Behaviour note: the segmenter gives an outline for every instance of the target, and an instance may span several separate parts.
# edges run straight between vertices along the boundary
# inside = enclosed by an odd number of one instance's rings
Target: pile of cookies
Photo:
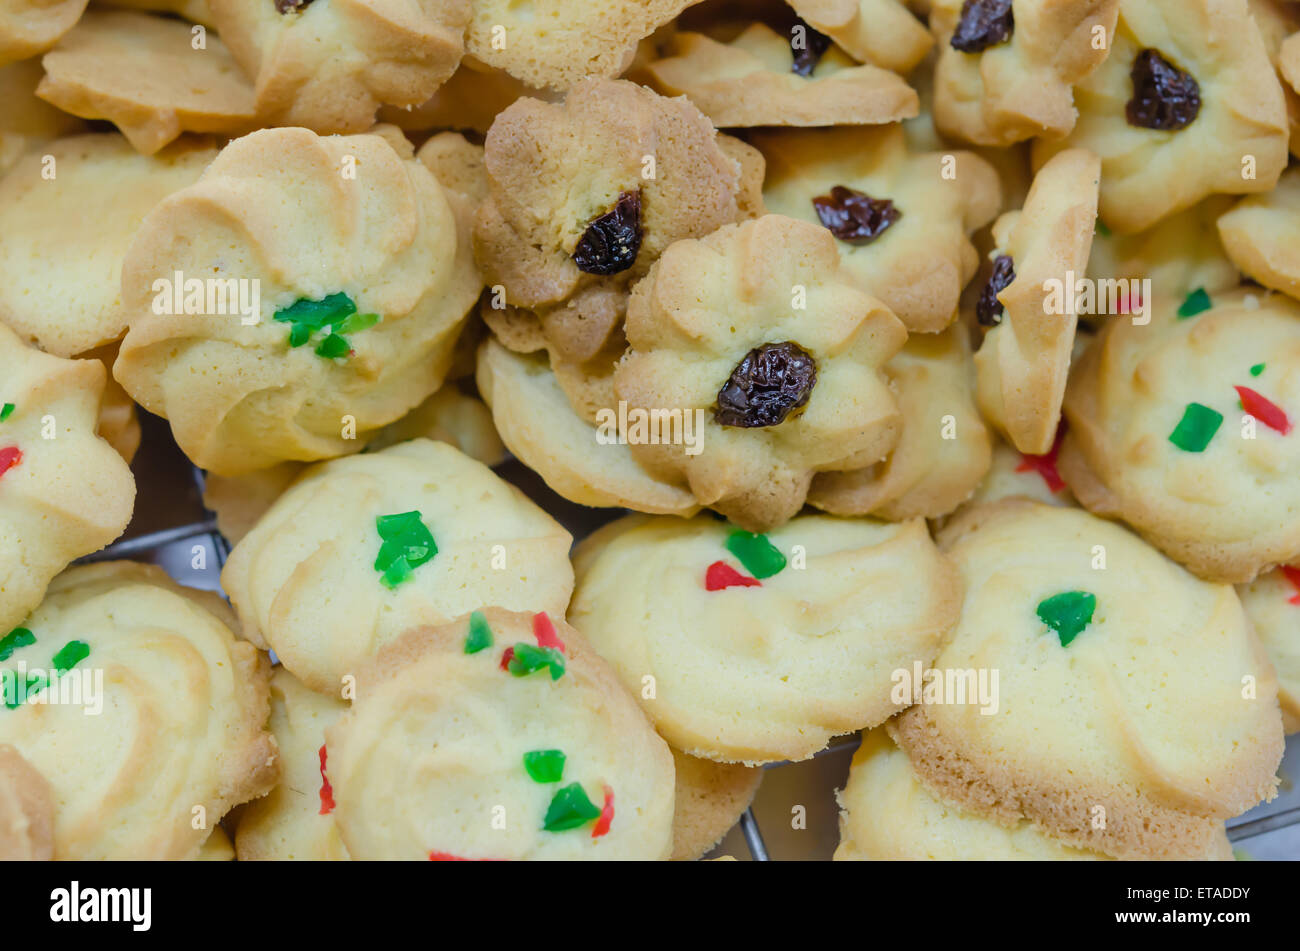
[[[1231,859],[1224,821],[1276,796],[1285,732],[1300,730],[1300,241],[1300,115],[1300,3],[1270,0],[14,0],[0,12],[0,857],[84,859],[693,859],[708,854],[753,800],[766,764],[809,759],[839,735],[863,734],[841,802],[839,859]],[[122,536],[139,505],[130,463],[142,439],[138,408],[165,419],[179,449],[207,475],[205,501],[231,545],[219,596],[179,586],[157,567],[119,560],[74,564]],[[493,469],[511,456],[603,526],[581,539]]]

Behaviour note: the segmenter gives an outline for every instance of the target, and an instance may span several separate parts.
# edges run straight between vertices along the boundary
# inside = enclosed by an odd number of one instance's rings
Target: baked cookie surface
[[[87,7],[87,0],[8,0],[0,10],[0,66],[39,54],[52,46],[78,22]]]
[[[827,36],[857,61],[871,64],[906,76],[923,60],[933,45],[933,37],[901,0],[792,0],[790,5],[808,26]]]
[[[753,801],[763,777],[763,770],[738,764],[725,764],[698,758],[672,750],[676,782],[676,792],[673,827],[673,848],[670,858],[674,861],[692,861],[700,858],[717,846]]]
[[[1264,194],[1247,196],[1217,219],[1218,234],[1227,254],[1242,273],[1263,285],[1300,300],[1300,169],[1291,169],[1284,173],[1273,190]]]
[[[1300,566],[1282,566],[1237,589],[1244,607],[1277,672],[1283,722],[1287,734],[1300,732]]]

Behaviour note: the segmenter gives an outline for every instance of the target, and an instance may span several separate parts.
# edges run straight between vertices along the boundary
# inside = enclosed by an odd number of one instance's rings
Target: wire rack
[[[218,529],[215,516],[204,507],[202,518],[191,523],[163,529],[122,539],[94,554],[80,559],[79,564],[116,559],[142,560],[171,546],[202,539],[210,545],[215,555],[217,572],[223,567],[229,552],[229,545]],[[1261,806],[1228,822],[1228,838],[1235,845],[1278,830],[1300,825],[1300,790],[1295,790],[1290,803],[1279,809]],[[741,816],[738,825],[752,861],[771,861],[754,808],[750,807]],[[853,735],[835,740],[813,758],[846,754],[858,746],[858,737]],[[205,483],[204,472],[191,466],[192,477],[199,499],[203,499]],[[798,765],[788,762],[777,762],[765,765],[764,770],[775,770]],[[1293,747],[1300,747],[1300,743],[1292,743]],[[1300,859],[1300,853],[1290,857]]]

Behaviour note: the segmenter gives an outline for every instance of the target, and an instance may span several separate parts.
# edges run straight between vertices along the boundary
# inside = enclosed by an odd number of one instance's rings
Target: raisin
[[[1014,30],[1014,20],[1011,0],[965,0],[957,27],[950,40],[951,47],[961,52],[976,53],[1009,40]]]
[[[1126,105],[1126,117],[1129,124],[1136,127],[1158,130],[1176,131],[1186,127],[1198,116],[1201,103],[1199,85],[1193,77],[1170,62],[1154,49],[1143,49],[1135,59],[1130,74],[1134,94]]]
[[[831,44],[830,37],[814,29],[801,19],[796,19],[796,25],[791,28],[790,43],[793,56],[792,72],[802,77],[810,77],[816,66]]]
[[[793,342],[783,342],[761,346],[749,351],[732,372],[728,380],[719,391],[713,419],[720,425],[747,428],[774,426],[784,421],[792,412],[807,404],[816,381],[816,364],[811,354]]]
[[[813,197],[812,203],[821,222],[839,240],[856,245],[870,244],[902,216],[890,199],[876,199],[856,190],[837,185],[831,188],[830,195]]]
[[[992,273],[981,293],[976,306],[976,315],[979,324],[983,326],[995,326],[1000,323],[1004,310],[1003,305],[996,296],[1016,279],[1012,257],[1005,255],[999,255],[994,259]]]
[[[275,6],[277,11],[281,14],[295,13],[300,12],[310,4],[313,0],[275,0]]]
[[[641,196],[639,190],[621,193],[612,210],[592,220],[575,247],[572,257],[577,267],[584,272],[599,275],[611,275],[626,270],[634,264],[640,249],[642,233],[640,224]]]

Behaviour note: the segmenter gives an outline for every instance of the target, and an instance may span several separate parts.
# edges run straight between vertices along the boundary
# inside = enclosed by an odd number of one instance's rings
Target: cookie
[[[111,375],[111,369],[117,354],[117,346],[108,346],[86,353],[85,358],[99,360],[105,367],[105,384],[98,417],[97,432],[129,465],[134,458],[142,440],[142,431],[135,403]]]
[[[216,826],[200,848],[199,853],[195,858],[199,861],[234,861],[236,856],[233,844],[229,836],[221,826]]]
[[[310,689],[336,695],[360,664],[412,626],[422,623],[441,623],[487,603],[513,609],[526,606],[562,615],[572,590],[572,569],[566,557],[572,537],[547,514],[480,463],[445,444],[418,438],[378,452],[345,457],[307,469],[231,551],[221,581],[238,613],[245,636],[260,647],[273,649],[282,663]]]
[[[1059,458],[1060,472],[1081,503],[1096,514],[1121,518],[1169,556],[1208,580],[1245,583],[1272,565],[1300,560],[1300,484],[1293,476],[1300,468],[1300,434],[1292,429],[1300,409],[1300,306],[1283,296],[1243,289],[1211,295],[1196,291],[1184,301],[1156,298],[1150,325],[1138,326],[1124,320],[1109,322],[1072,372],[1064,407],[1069,424]]]
[[[763,197],[770,211],[811,222],[832,234],[846,269],[865,290],[881,299],[912,332],[931,333],[940,331],[955,319],[962,287],[974,276],[979,260],[970,235],[991,221],[999,209],[1000,188],[996,172],[988,163],[969,152],[910,153],[902,128],[892,126],[879,129],[842,129],[757,133],[751,139],[768,161]]]
[[[135,495],[134,477],[121,457],[96,433],[106,372],[97,360],[64,360],[25,346],[10,330],[0,325],[0,539],[0,629],[9,632],[39,604],[49,582],[73,560],[104,548],[124,531],[131,517]]]
[[[763,776],[763,770],[736,764],[722,764],[687,755],[673,749],[672,754],[676,777],[676,788],[671,861],[692,861],[701,858],[719,844],[728,831],[735,825],[754,799]]]
[[[631,295],[626,327],[630,349],[613,374],[617,398],[644,416],[679,409],[705,421],[696,446],[666,441],[630,444],[634,456],[649,471],[665,480],[685,479],[696,499],[748,529],[760,532],[788,520],[803,506],[814,472],[861,468],[884,458],[897,442],[902,421],[881,369],[907,338],[904,327],[880,301],[859,289],[826,228],[778,215],[768,215],[748,223],[723,227],[704,239],[679,241],[669,248]]]
[[[79,21],[87,5],[87,0],[10,0],[0,12],[0,66],[36,55],[50,48]]]
[[[900,0],[792,0],[790,5],[809,28],[828,37],[857,61],[871,64],[905,76],[920,64],[933,45],[933,39],[925,27]],[[819,41],[812,36],[810,45]]]
[[[324,732],[347,711],[349,704],[340,699],[308,690],[282,666],[277,666],[270,680],[271,709],[269,727],[275,738],[282,772],[279,782],[267,795],[248,804],[240,814],[233,844],[239,861],[337,861],[350,859],[333,818],[334,805],[332,789],[323,777],[328,758]]]
[[[1057,457],[1064,427],[1058,427],[1058,441],[1048,453],[1040,455],[1022,454],[1000,439],[994,438],[991,464],[985,476],[968,500],[952,514],[954,519],[971,507],[1008,498],[1021,497],[1050,505],[1073,506],[1077,503],[1057,468]]]
[[[892,71],[857,63],[836,47],[802,39],[805,34],[783,35],[757,22],[726,44],[701,33],[681,31],[670,40],[670,55],[646,66],[653,85],[665,95],[686,95],[719,127],[859,125],[886,124],[916,115],[919,104],[915,92]],[[808,46],[795,50],[794,43]]]
[[[1300,566],[1281,566],[1248,584],[1239,586],[1238,592],[1244,607],[1277,673],[1283,724],[1287,733],[1300,733]]]
[[[631,61],[639,41],[675,17],[694,0],[610,0],[599,5],[576,4],[563,0],[535,0],[523,6],[507,0],[473,0],[473,16],[466,34],[467,51],[482,62],[503,70],[534,88],[570,89],[589,77],[612,77],[621,73]]]
[[[1300,40],[1294,41],[1289,49],[1286,44],[1290,36],[1300,36],[1300,11],[1288,0],[1248,0],[1249,9],[1261,34],[1271,63],[1278,74],[1285,98],[1290,132],[1289,150],[1293,156],[1300,156],[1300,97],[1290,77],[1300,77],[1295,67],[1300,64]]]
[[[903,421],[900,441],[883,462],[849,472],[822,472],[814,476],[807,502],[834,515],[871,515],[894,522],[918,517],[935,518],[949,513],[970,496],[990,468],[991,444],[989,433],[977,410],[972,395],[974,374],[966,328],[954,327],[940,334],[910,336],[903,349],[885,365],[885,372],[896,395]]]
[[[113,372],[137,403],[169,420],[178,444],[196,464],[222,475],[238,475],[289,460],[310,461],[356,451],[378,429],[400,418],[439,388],[448,369],[459,332],[483,285],[472,260],[464,201],[437,180],[396,130],[382,127],[370,135],[320,137],[305,129],[262,130],[228,144],[195,184],[170,195],[144,219],[123,264],[123,303],[131,325]]]
[[[1300,168],[1285,172],[1271,192],[1245,197],[1218,219],[1217,230],[1226,254],[1245,275],[1259,283],[1300,300],[1300,237]]]
[[[382,106],[377,114],[380,121],[390,123],[408,132],[438,129],[469,130],[485,136],[498,114],[522,97],[538,93],[505,71],[489,67],[468,56],[448,80],[426,102],[413,106]]]
[[[27,150],[36,148],[60,137],[74,134],[84,129],[84,123],[36,97],[36,89],[43,75],[39,59],[34,58],[0,66],[0,101],[5,101],[5,110],[0,116],[0,176],[4,175]]]
[[[532,311],[541,319],[543,336],[562,361],[585,364],[604,350],[624,318],[629,284],[642,277],[672,241],[705,235],[744,216],[739,203],[744,183],[742,164],[724,149],[709,120],[685,99],[667,99],[627,81],[590,80],[577,85],[560,104],[523,97],[498,116],[487,136],[485,159],[491,195],[478,211],[474,237],[476,258],[498,302]]]
[[[96,0],[96,4],[131,9],[172,14],[194,23],[210,26],[214,25],[208,0]]]
[[[254,647],[232,634],[233,616],[218,595],[179,587],[158,567],[129,562],[108,562],[70,569],[52,582],[44,601],[23,626],[28,636],[8,643],[4,664],[7,710],[0,711],[0,743],[11,744],[49,783],[55,802],[53,853],[56,859],[194,859],[218,822],[232,806],[265,794],[275,783],[279,771],[274,740],[267,731],[269,663]]]
[[[690,755],[723,762],[759,763],[810,758],[833,736],[878,724],[910,703],[890,687],[896,671],[929,663],[956,620],[960,588],[953,569],[935,547],[922,520],[894,524],[803,515],[766,535],[755,536],[704,515],[690,520],[636,515],[606,525],[580,544],[574,556],[577,586],[568,617],[636,695],[669,744]]]
[[[71,357],[114,342],[125,332],[127,319],[121,303],[121,264],[144,217],[166,196],[195,182],[217,151],[203,142],[181,143],[152,156],[138,154],[122,136],[110,133],[66,137],[27,154],[0,182],[0,319],[27,341],[56,356]]]
[[[425,102],[454,72],[464,52],[463,34],[471,13],[471,0],[331,0],[325,4],[302,0],[251,3],[246,0],[209,0],[212,20],[234,58],[254,85],[257,116],[265,124],[303,126],[322,134],[364,132],[373,124],[380,105],[415,106]]]
[[[1022,819],[1007,827],[934,797],[923,787],[907,757],[880,727],[863,733],[861,744],[855,752],[846,785],[836,794],[840,809],[840,842],[834,854],[834,861],[1070,861],[1107,859],[1105,854],[1064,845]],[[1226,835],[1221,844],[1227,849]]]
[[[158,151],[185,132],[240,135],[257,127],[253,91],[217,35],[204,35],[200,46],[188,23],[131,11],[91,10],[42,60],[45,73],[36,94],[68,113],[88,119],[105,119],[114,123],[137,150],[147,155]]]
[[[49,784],[12,745],[0,745],[0,861],[47,861],[53,858],[53,820],[55,805]]]
[[[1123,0],[1106,62],[1075,88],[1075,100],[1081,116],[1068,136],[1057,140],[1039,139],[1033,148],[1036,165],[1062,149],[1084,147],[1100,156],[1102,163],[1100,217],[1110,228],[1122,232],[1140,231],[1214,193],[1251,193],[1271,190],[1286,165],[1289,132],[1284,95],[1245,0]]]
[[[1222,821],[1276,795],[1275,772],[1283,751],[1276,678],[1232,587],[1200,581],[1120,526],[1077,509],[1048,506],[1025,500],[1008,500],[971,509],[943,529],[938,541],[961,575],[965,593],[960,620],[931,667],[959,686],[981,671],[998,672],[991,705],[977,706],[946,687],[891,721],[888,729],[931,794],[1010,827],[1025,819],[1063,843],[1121,858],[1194,858],[1210,853],[1223,838]]]
[[[977,322],[988,328],[975,358],[977,398],[981,412],[1021,453],[1047,454],[1055,439],[1077,326],[1077,282],[1086,274],[1096,216],[1101,163],[1097,156],[1081,149],[1059,152],[1038,171],[1022,210],[1003,214],[994,225],[993,270],[975,307]]]
[[[1074,88],[1095,72],[1107,57],[1121,0],[934,0],[929,22],[937,40],[938,55],[934,75],[934,114],[937,127],[946,136],[980,145],[1004,146],[1041,136],[1054,140],[1072,131],[1077,121]]]
[[[441,626],[416,628],[387,646],[358,676],[356,702],[326,733],[328,759],[325,771],[335,800],[334,816],[348,851],[355,859],[667,859],[673,844],[674,769],[671,753],[606,664],[560,617],[487,608]]]

